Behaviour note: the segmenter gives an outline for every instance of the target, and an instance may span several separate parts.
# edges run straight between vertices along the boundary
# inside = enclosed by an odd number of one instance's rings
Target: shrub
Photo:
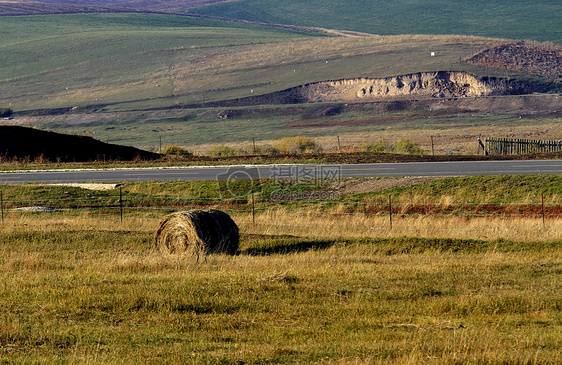
[[[420,155],[424,154],[423,148],[422,150],[417,143],[409,140],[405,138],[403,138],[396,141],[392,146],[392,152],[399,154]]]
[[[175,145],[166,145],[160,152],[160,153],[168,155],[173,155],[187,157],[193,156],[193,153],[189,151],[174,144]]]
[[[207,154],[212,157],[223,157],[236,156],[237,154],[237,150],[232,147],[227,146],[223,144],[222,144],[211,147],[208,151],[207,149]]]
[[[267,144],[263,144],[265,145],[257,146],[256,147],[256,152],[254,153],[261,155],[269,155],[273,156],[281,154],[280,153],[280,151],[276,148],[271,145]]]
[[[283,153],[291,154],[302,153],[313,153],[320,152],[321,148],[317,145],[313,139],[306,137],[300,136],[295,137],[289,137],[283,138],[275,142],[274,143],[273,147]]]
[[[373,144],[374,143],[364,143],[359,145],[359,149],[364,152],[375,153],[383,153],[388,150],[388,146],[386,142],[384,140],[380,139]]]

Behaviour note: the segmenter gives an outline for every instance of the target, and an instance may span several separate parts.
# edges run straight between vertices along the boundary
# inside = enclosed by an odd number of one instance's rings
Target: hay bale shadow
[[[259,256],[265,256],[277,254],[283,255],[284,254],[289,254],[305,252],[313,250],[324,250],[333,246],[336,242],[332,240],[317,240],[291,241],[284,240],[265,247],[259,247],[249,248],[240,252],[240,255]]]

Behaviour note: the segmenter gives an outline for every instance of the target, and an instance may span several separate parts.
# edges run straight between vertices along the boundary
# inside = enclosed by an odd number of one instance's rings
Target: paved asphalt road
[[[362,177],[442,176],[510,175],[525,174],[562,174],[562,160],[515,160],[511,161],[475,161],[453,162],[388,163],[368,164],[334,165],[287,165],[204,167],[141,169],[92,170],[11,172],[0,173],[0,184],[29,183],[68,183],[101,182],[152,181],[183,180],[222,180],[244,178],[290,178],[294,179]]]

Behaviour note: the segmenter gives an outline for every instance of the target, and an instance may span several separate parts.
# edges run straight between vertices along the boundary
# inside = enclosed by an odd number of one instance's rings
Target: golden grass
[[[238,217],[239,223],[245,232],[270,235],[289,234],[301,237],[322,238],[342,238],[351,237],[382,238],[411,237],[468,239],[483,240],[494,240],[503,239],[521,242],[550,241],[562,241],[562,219],[546,219],[544,226],[541,218],[522,218],[484,217],[467,219],[463,217],[409,217],[403,218],[395,214],[392,219],[392,226],[388,215],[384,216],[296,214],[275,213],[256,216],[256,224],[252,224],[252,216]]]
[[[195,266],[188,256],[161,255],[151,244],[158,220],[61,220],[45,217],[7,219],[0,227],[0,308],[0,357],[7,362],[122,364],[142,363],[149,359],[154,363],[304,363],[339,364],[536,363],[553,364],[560,361],[559,310],[562,304],[558,291],[562,254],[557,246],[532,249],[530,244],[495,251],[493,243],[484,243],[478,252],[459,246],[460,252],[419,247],[417,252],[390,253],[380,247],[392,248],[396,244],[390,241],[339,241],[338,224],[361,226],[374,220],[384,225],[384,217],[324,220],[311,215],[299,218],[279,215],[258,215],[257,221],[299,224],[331,224],[334,228],[304,232],[298,227],[276,226],[280,231],[261,231],[261,226],[242,225],[244,237],[241,256],[214,255]],[[288,250],[267,255],[252,254],[250,249],[270,241]],[[398,218],[395,232],[380,233],[380,237],[402,236],[411,231]],[[498,218],[487,227],[499,235],[507,227]],[[250,233],[278,233],[301,236],[280,238],[255,236]],[[447,228],[459,226],[462,220],[444,219]],[[539,229],[536,221],[512,221]],[[560,232],[560,221],[548,222],[552,230]],[[250,218],[241,214],[234,219],[239,223]],[[306,249],[291,250],[292,243]],[[552,232],[546,239],[560,236]],[[310,237],[326,237],[321,241]]]
[[[562,219],[547,217],[544,223],[541,216],[529,217],[495,217],[491,216],[475,217],[435,216],[403,216],[395,212],[391,220],[387,213],[374,215],[344,212],[341,208],[325,212],[310,210],[306,213],[279,210],[256,214],[254,224],[250,213],[228,212],[243,234],[288,235],[318,239],[345,238],[386,238],[409,237],[496,240],[502,239],[520,242],[551,242],[562,241]],[[118,227],[119,231],[156,232],[161,219],[153,218],[126,218],[122,221],[118,218],[98,218],[86,215],[81,217],[63,218],[37,218],[25,216],[6,218],[0,229],[3,233],[18,232],[22,230],[32,232],[87,231],[113,231]]]

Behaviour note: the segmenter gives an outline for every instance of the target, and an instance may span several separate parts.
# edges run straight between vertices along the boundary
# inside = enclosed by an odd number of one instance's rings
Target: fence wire
[[[541,202],[500,202],[495,199],[491,202],[448,202],[444,203],[392,202],[391,196],[386,202],[383,198],[372,201],[321,200],[315,199],[303,200],[254,199],[250,196],[230,199],[171,196],[125,195],[78,196],[59,198],[9,199],[2,195],[1,208],[2,222],[7,216],[33,214],[40,219],[46,214],[60,214],[65,217],[60,221],[87,220],[106,220],[115,219],[156,221],[161,219],[167,214],[175,211],[202,208],[213,208],[220,209],[238,218],[239,224],[320,229],[330,228],[356,230],[383,230],[389,227],[371,227],[363,222],[362,226],[344,224],[346,217],[373,217],[389,219],[392,229],[392,218],[450,217],[470,219],[474,218],[499,217],[509,219],[524,218],[556,220],[562,218],[562,203],[549,201],[545,202],[543,196]],[[278,216],[295,215],[306,217],[332,217],[336,222],[317,224],[297,224],[280,222]],[[80,216],[80,212],[88,212],[88,217]],[[408,226],[400,228],[408,231]],[[247,221],[249,215],[253,220]]]

